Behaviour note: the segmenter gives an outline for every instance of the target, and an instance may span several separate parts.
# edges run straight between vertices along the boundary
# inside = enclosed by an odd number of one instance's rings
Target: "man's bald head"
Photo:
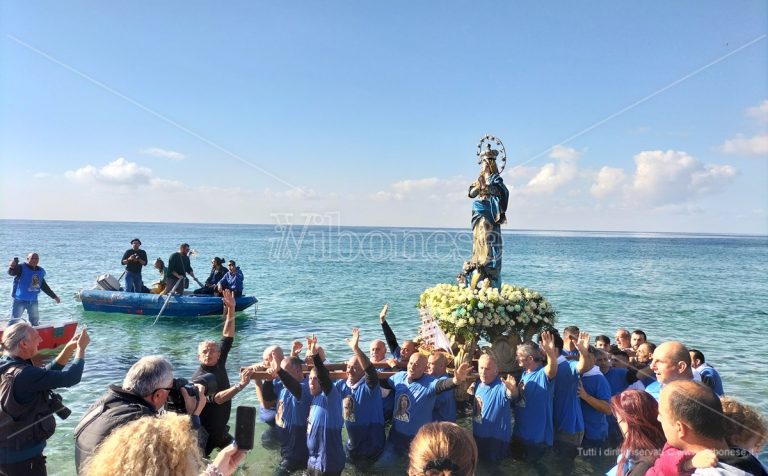
[[[666,384],[678,380],[693,380],[693,375],[691,365],[690,353],[686,346],[677,341],[671,341],[660,344],[654,351],[651,364],[651,368],[656,374],[657,380],[662,384]]]
[[[672,440],[678,439],[684,443],[675,446],[679,449],[688,449],[679,447],[694,444],[699,444],[703,441],[720,441],[724,438],[723,414],[722,405],[717,395],[708,387],[697,382],[686,380],[678,380],[665,385],[661,391],[660,404],[660,416],[666,435],[667,431],[677,431],[677,435],[672,435]]]
[[[426,369],[427,365],[427,357],[419,352],[416,352],[410,356],[407,369],[408,377],[412,380],[417,380],[422,377]]]

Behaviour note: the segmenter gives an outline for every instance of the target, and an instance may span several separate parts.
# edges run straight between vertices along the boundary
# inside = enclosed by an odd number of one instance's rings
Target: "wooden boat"
[[[84,310],[98,312],[131,314],[152,317],[157,316],[167,299],[169,301],[162,313],[163,317],[192,317],[216,315],[222,315],[224,309],[221,297],[189,294],[179,295],[165,295],[142,293],[131,293],[96,289],[80,291],[75,297],[82,302]],[[236,299],[236,311],[241,311],[247,309],[259,301],[253,296],[242,296]]]
[[[55,349],[67,343],[75,335],[78,323],[74,321],[65,321],[63,322],[54,322],[41,325],[35,327],[42,340],[38,348],[41,350],[48,349]],[[0,329],[0,339],[2,339],[3,331],[6,326]]]

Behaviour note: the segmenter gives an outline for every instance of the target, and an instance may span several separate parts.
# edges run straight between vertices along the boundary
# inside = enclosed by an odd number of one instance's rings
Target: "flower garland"
[[[474,290],[470,288],[442,283],[426,290],[421,294],[418,306],[421,313],[426,313],[434,319],[443,331],[450,335],[455,335],[470,339],[484,338],[491,343],[500,336],[515,333],[521,336],[531,335],[554,325],[556,317],[556,312],[546,299],[537,291],[506,284],[502,285],[501,290],[489,287]]]

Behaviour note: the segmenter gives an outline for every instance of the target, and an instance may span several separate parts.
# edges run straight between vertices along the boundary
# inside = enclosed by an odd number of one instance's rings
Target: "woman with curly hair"
[[[453,422],[432,422],[421,427],[410,445],[408,476],[475,476],[478,459],[478,451],[474,440],[469,433]]]
[[[658,419],[658,402],[646,391],[627,390],[619,394],[614,395],[611,400],[611,407],[623,436],[623,440],[619,448],[620,454],[617,465],[607,474],[614,474],[618,476],[632,476],[643,475],[652,465],[661,452],[666,440],[662,427]]]
[[[744,449],[756,456],[760,453],[768,440],[768,425],[765,419],[758,410],[733,398],[725,396],[721,398],[721,403],[723,408],[725,431],[725,438],[729,446]]]
[[[105,476],[119,474],[123,476],[195,476],[199,475],[224,476],[232,474],[245,456],[245,452],[239,450],[233,445],[222,450],[211,465],[205,468],[197,439],[197,433],[193,431],[189,416],[172,413],[166,413],[159,417],[143,417],[120,427],[111,433],[97,449],[93,456],[89,458],[82,473],[85,476]]]

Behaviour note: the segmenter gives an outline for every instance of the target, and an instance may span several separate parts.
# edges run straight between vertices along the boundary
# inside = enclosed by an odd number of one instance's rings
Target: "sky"
[[[264,224],[333,222],[342,226],[469,227],[471,204],[466,188],[477,176],[476,147],[486,133],[502,139],[508,158],[502,176],[510,191],[507,229],[576,230],[768,234],[768,4],[764,1],[546,1],[483,1],[185,2],[0,1],[0,219],[27,219]]]

